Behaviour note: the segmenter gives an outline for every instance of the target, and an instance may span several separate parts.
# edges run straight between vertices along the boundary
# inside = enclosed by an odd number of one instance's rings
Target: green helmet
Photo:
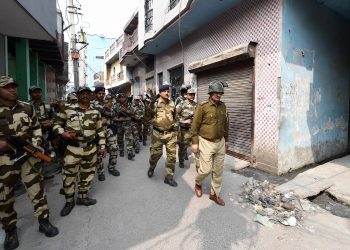
[[[215,92],[224,94],[224,90],[223,83],[221,81],[215,80],[213,82],[212,80],[209,84],[208,94]]]

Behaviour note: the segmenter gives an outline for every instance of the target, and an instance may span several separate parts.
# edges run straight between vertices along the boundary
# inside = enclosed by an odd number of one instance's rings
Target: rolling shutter
[[[200,72],[197,73],[197,80],[198,88],[197,92],[198,96],[198,103],[208,100],[208,86],[210,81],[217,80],[226,82],[229,86],[225,88],[225,93],[221,100],[226,104],[229,117],[229,137],[228,141],[229,147],[229,154],[243,158],[249,159],[251,156],[253,136],[253,110],[254,105],[253,84],[253,61],[248,61],[248,62],[233,64]]]

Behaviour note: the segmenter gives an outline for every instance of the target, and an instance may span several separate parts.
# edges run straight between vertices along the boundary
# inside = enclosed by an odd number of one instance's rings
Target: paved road
[[[223,197],[226,202],[226,207],[219,207],[208,199],[209,180],[205,181],[204,188],[205,195],[199,199],[194,196],[193,187],[195,172],[194,167],[189,167],[189,160],[185,169],[176,168],[175,178],[179,185],[175,188],[163,183],[164,173],[164,158],[160,161],[152,179],[147,178],[149,149],[144,147],[134,161],[129,161],[125,158],[119,158],[118,165],[122,176],[114,177],[108,175],[105,182],[95,181],[90,196],[99,200],[95,206],[87,207],[76,206],[70,215],[66,217],[60,217],[59,213],[64,204],[64,197],[58,194],[61,183],[60,176],[47,182],[48,197],[52,221],[60,228],[60,234],[54,238],[47,238],[38,231],[38,224],[32,214],[32,208],[26,195],[19,196],[16,205],[19,216],[19,226],[20,249],[62,249],[73,250],[82,249],[86,250],[105,249],[247,249],[345,249],[350,245],[349,221],[344,219],[333,216],[325,212],[309,216],[302,226],[290,228],[277,225],[272,228],[267,228],[253,222],[254,213],[243,204],[236,202],[240,190],[240,186],[247,178],[234,174],[227,168],[224,173]]]

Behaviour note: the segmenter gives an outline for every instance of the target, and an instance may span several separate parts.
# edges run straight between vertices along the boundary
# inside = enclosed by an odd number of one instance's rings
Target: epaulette
[[[200,105],[203,105],[209,102],[207,100],[202,102],[201,101]]]
[[[33,105],[29,102],[27,102],[18,100],[18,104],[19,103],[23,105]]]

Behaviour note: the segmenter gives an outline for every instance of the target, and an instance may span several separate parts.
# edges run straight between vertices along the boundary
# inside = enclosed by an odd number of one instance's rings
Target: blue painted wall
[[[343,17],[323,5],[313,1],[295,0],[283,0],[282,40],[281,63],[280,100],[281,105],[280,116],[279,149],[279,173],[284,173],[291,169],[298,168],[310,163],[317,162],[342,153],[347,150],[348,138],[349,98],[350,68],[350,55],[348,47],[350,36],[350,20]]]
[[[89,66],[88,65],[87,72],[87,83],[89,87],[93,87],[93,80],[94,72],[104,71],[105,63],[104,59],[97,59],[96,56],[104,56],[106,51],[115,40],[114,38],[106,38],[95,35],[87,35],[87,41],[89,44],[87,48],[87,62]]]

